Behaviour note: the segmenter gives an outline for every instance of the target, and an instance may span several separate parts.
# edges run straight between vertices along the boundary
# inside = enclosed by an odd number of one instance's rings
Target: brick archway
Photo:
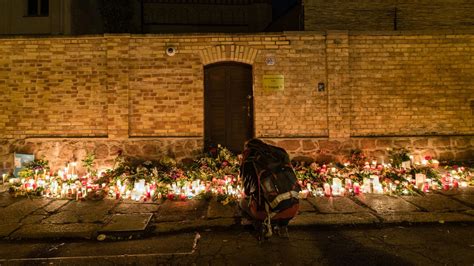
[[[208,65],[214,63],[226,61],[231,61],[249,64],[249,65],[253,65],[258,52],[258,50],[250,47],[235,45],[216,45],[199,51],[199,54],[202,60],[203,65]]]

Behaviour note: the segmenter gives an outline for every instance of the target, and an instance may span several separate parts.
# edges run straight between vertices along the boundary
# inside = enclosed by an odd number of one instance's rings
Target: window
[[[27,0],[27,16],[49,16],[49,0]]]

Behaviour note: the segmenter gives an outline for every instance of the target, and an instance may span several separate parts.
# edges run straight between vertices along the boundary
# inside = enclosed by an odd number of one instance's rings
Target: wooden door
[[[205,67],[205,139],[206,145],[215,145],[220,144],[235,152],[241,152],[245,141],[253,137],[253,107],[252,84],[252,69],[250,65],[235,63],[219,63],[211,65]]]

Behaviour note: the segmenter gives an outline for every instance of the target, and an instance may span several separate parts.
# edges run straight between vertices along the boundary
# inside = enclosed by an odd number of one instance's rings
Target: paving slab
[[[12,233],[14,231],[20,227],[20,224],[18,223],[12,223],[8,224],[0,224],[0,236],[1,238],[6,237]]]
[[[464,204],[471,207],[472,208],[474,208],[474,194],[460,194],[458,195],[454,195],[453,198],[460,201]]]
[[[451,195],[466,194],[474,195],[474,187],[467,187],[465,188],[459,188],[447,190],[437,190],[434,192],[441,194],[451,196]]]
[[[432,212],[444,212],[465,211],[470,209],[470,208],[462,204],[457,201],[453,200],[449,197],[441,194],[427,194],[423,196],[403,196],[402,198],[423,209]]]
[[[160,207],[160,205],[159,204],[151,203],[132,203],[120,202],[114,210],[113,209],[114,213],[129,214],[135,213],[139,214],[140,213],[154,213],[158,211]]]
[[[153,214],[149,213],[147,214],[116,214],[112,216],[110,222],[100,229],[100,232],[126,232],[143,231],[145,230],[153,215]]]
[[[370,210],[359,205],[349,198],[347,197],[312,197],[307,199],[319,212],[324,213],[350,213],[365,212],[369,212]]]
[[[450,212],[446,213],[440,212],[411,212],[409,213],[385,213],[380,215],[384,223],[400,223],[404,222],[415,223],[433,223],[456,222],[474,222],[474,217],[467,214]]]
[[[237,221],[233,218],[219,218],[215,219],[204,219],[190,220],[178,222],[162,222],[155,224],[155,228],[154,233],[168,233],[173,232],[194,230],[198,229],[215,228],[227,228],[235,225]]]
[[[378,223],[379,219],[370,213],[368,212],[360,212],[356,213],[334,214],[326,214],[304,213],[298,215],[290,221],[289,226],[302,226],[325,225],[341,225],[345,224],[349,225],[351,224],[355,225],[360,224],[371,224]]]
[[[238,207],[237,204],[230,204],[224,205],[216,200],[211,200],[209,203],[207,211],[207,218],[209,219],[224,218],[231,218],[237,216]]]
[[[48,216],[44,215],[32,214],[27,216],[23,219],[21,220],[21,224],[34,224],[39,223]]]
[[[402,199],[402,198],[384,195],[374,194],[363,194],[356,197],[355,198],[369,207],[378,213],[402,212],[409,212],[420,211],[414,205]]]
[[[26,198],[20,197],[13,197],[7,192],[4,192],[0,193],[0,207],[5,207],[22,200],[26,200]]]
[[[73,224],[60,224],[52,226],[49,224],[31,224],[22,226],[21,228],[10,235],[11,238],[16,239],[35,239],[58,238],[82,238],[89,239],[93,237],[100,225],[88,223],[75,223]]]
[[[207,212],[208,201],[202,200],[194,200],[176,201],[172,201],[168,200],[163,203],[158,211],[154,216],[154,222],[164,222],[175,221],[192,220],[204,218]]]
[[[46,212],[51,213],[55,212],[69,202],[71,201],[69,200],[62,200],[56,199],[58,200],[52,200],[52,202],[51,203],[47,205],[43,208]]]
[[[100,201],[70,201],[67,205],[63,207],[56,213],[52,215],[43,221],[43,223],[51,223],[55,224],[70,223],[105,223],[111,211],[119,201],[105,199]]]
[[[468,210],[463,213],[473,216],[474,216],[474,210],[470,209],[472,210]]]
[[[308,199],[300,199],[299,202],[299,211],[300,213],[307,212],[315,212],[318,210],[312,205],[309,200],[311,198],[306,198]]]
[[[40,208],[41,208],[48,204],[51,200],[43,198],[39,198],[37,199],[26,199],[12,204],[2,209],[0,213],[0,224],[18,223],[20,221],[26,216]]]

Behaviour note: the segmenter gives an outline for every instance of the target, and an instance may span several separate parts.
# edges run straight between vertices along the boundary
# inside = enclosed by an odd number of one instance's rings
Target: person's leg
[[[254,219],[254,218],[250,209],[250,202],[251,198],[249,197],[243,197],[239,202],[239,206],[241,210],[242,218],[242,223],[243,225],[247,225],[253,223],[250,221]]]

